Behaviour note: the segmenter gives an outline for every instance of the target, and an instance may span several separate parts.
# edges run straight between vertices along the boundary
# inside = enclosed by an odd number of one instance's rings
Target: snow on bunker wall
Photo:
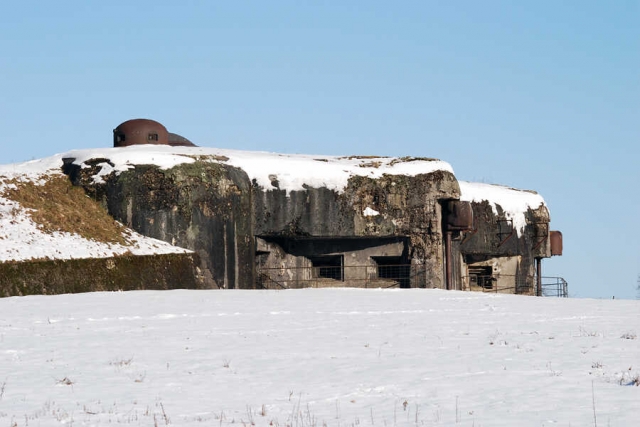
[[[527,224],[526,213],[529,209],[535,210],[541,207],[546,207],[545,201],[537,192],[528,190],[522,190],[500,185],[471,182],[459,181],[461,195],[460,200],[465,201],[479,203],[485,201],[489,203],[495,215],[498,215],[497,207],[500,206],[504,214],[505,218],[513,221],[513,226],[520,238]]]
[[[192,163],[197,160],[222,163],[243,169],[252,181],[266,190],[284,190],[288,192],[305,189],[306,187],[325,188],[341,193],[347,187],[349,178],[356,176],[366,176],[370,178],[379,178],[385,175],[403,175],[412,176],[440,171],[454,172],[447,162],[429,158],[353,156],[346,157],[271,153],[234,150],[200,147],[178,147],[143,145],[123,148],[115,148],[84,150],[77,150],[66,153],[61,157],[75,159],[74,163],[83,167],[95,166],[95,159],[105,159],[100,165],[103,169],[93,177],[96,182],[102,181],[102,176],[114,172],[118,173],[132,168],[136,165],[155,165],[162,169],[168,169],[184,163]]]

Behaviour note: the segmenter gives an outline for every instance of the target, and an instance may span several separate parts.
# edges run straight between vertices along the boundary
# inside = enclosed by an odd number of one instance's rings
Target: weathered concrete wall
[[[530,209],[525,213],[526,225],[520,237],[509,221],[506,221],[501,207],[497,205],[497,215],[493,210],[489,203],[485,202],[472,202],[475,230],[463,233],[454,240],[452,247],[454,255],[454,282],[461,283],[464,289],[469,289],[468,274],[467,270],[469,265],[482,266],[493,266],[496,279],[495,287],[502,289],[509,288],[513,293],[528,294],[533,292],[535,281],[535,258],[541,258],[550,257],[549,223],[550,219],[548,209],[543,206],[536,209]]]
[[[385,233],[392,231],[394,235],[409,237],[409,251],[408,258],[411,264],[425,265],[424,287],[444,287],[444,257],[441,200],[459,198],[459,185],[453,174],[441,170],[430,174],[414,176],[393,176],[387,175],[375,180],[369,178],[359,177],[350,180],[345,196],[349,199],[358,214],[356,220],[358,231],[364,234]],[[368,205],[382,215],[367,218],[361,213]]]
[[[253,288],[255,281],[255,236],[310,237],[342,238],[347,237],[406,237],[408,242],[404,261],[417,265],[424,265],[428,274],[421,275],[422,287],[443,287],[443,260],[440,200],[459,197],[459,188],[453,173],[442,171],[414,176],[386,175],[377,179],[356,176],[350,179],[346,189],[341,193],[324,188],[308,188],[302,191],[286,192],[275,187],[265,189],[251,182],[243,170],[223,164],[199,160],[164,170],[154,166],[138,166],[117,175],[112,173],[103,177],[104,183],[95,183],[93,177],[109,160],[95,159],[87,163],[92,167],[81,169],[68,159],[64,168],[74,184],[83,186],[89,195],[102,203],[113,217],[142,234],[197,251],[201,261],[199,267],[209,286],[225,288]],[[268,258],[267,264],[280,265],[283,258],[291,268],[308,267],[309,261],[295,255],[290,261],[284,256]],[[349,262],[370,263],[369,253],[335,249],[334,253],[347,253]],[[378,211],[378,215],[366,216],[364,212],[368,208]],[[368,260],[357,260],[360,254]],[[258,256],[257,262],[265,261]]]
[[[83,186],[89,195],[102,203],[113,217],[139,233],[193,250],[199,255],[200,262],[199,269],[208,287],[231,288],[252,288],[254,283],[254,242],[252,230],[250,182],[245,172],[240,169],[222,164],[198,161],[163,170],[155,166],[138,166],[117,175],[113,173],[103,177],[104,183],[95,183],[92,178],[107,160],[95,159],[92,163],[93,167],[81,169],[69,159],[65,164],[64,170],[74,184]]]
[[[255,235],[262,236],[382,237],[389,236],[406,236],[409,241],[409,252],[407,261],[413,264],[425,265],[427,273],[424,280],[425,287],[443,287],[443,242],[440,200],[459,198],[459,185],[452,173],[438,170],[432,173],[414,176],[386,175],[376,179],[358,176],[352,177],[343,193],[339,193],[323,188],[309,188],[303,191],[286,192],[278,189],[263,189],[254,185],[253,207],[255,218]],[[379,215],[367,216],[363,213],[367,207],[376,211]]]
[[[324,236],[356,236],[352,211],[344,199],[338,193],[326,188],[314,188],[310,187],[302,191],[292,191],[288,192],[276,189],[266,189],[253,185],[253,211],[255,216],[254,231],[256,235]]]
[[[492,208],[487,201],[480,203],[472,202],[474,221],[477,231],[468,235],[459,249],[466,254],[490,254],[494,256],[512,256],[523,253],[529,253],[534,257],[551,257],[550,246],[548,236],[548,226],[550,219],[547,208],[543,206],[537,209],[529,209],[525,214],[527,225],[519,238],[517,232],[506,219],[501,207],[497,205],[498,214],[494,213]]]
[[[32,295],[46,295],[70,293],[105,291],[186,289],[201,289],[205,287],[203,279],[196,273],[197,254],[166,254],[164,255],[136,256],[121,256],[109,258],[99,258],[43,261],[9,262],[0,263],[0,297]]]
[[[462,290],[493,292],[514,294],[517,290],[521,293],[531,293],[525,290],[532,285],[532,277],[527,278],[520,273],[520,267],[522,260],[522,256],[513,256],[509,257],[495,257],[473,263],[473,266],[484,266],[492,268],[493,284],[492,289],[485,289],[479,286],[474,286],[469,280],[469,276],[463,276],[462,280],[463,284]]]

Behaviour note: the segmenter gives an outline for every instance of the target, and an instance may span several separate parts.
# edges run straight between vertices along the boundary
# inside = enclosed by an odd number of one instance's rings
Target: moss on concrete
[[[63,260],[17,262],[0,263],[0,297],[73,293],[105,291],[152,290],[183,289],[200,289],[205,288],[194,265],[197,265],[197,254],[165,254],[163,255],[137,256],[122,256],[118,257]]]
[[[253,288],[253,242],[251,204],[251,184],[245,172],[238,168],[204,159],[178,165],[169,169],[162,169],[153,165],[139,165],[118,174],[114,173],[102,177],[105,182],[95,183],[92,176],[98,172],[99,164],[83,169],[76,165],[69,158],[63,169],[75,185],[82,186],[90,196],[101,203],[113,217],[139,233],[196,251],[200,256],[200,267],[209,286],[224,288]]]

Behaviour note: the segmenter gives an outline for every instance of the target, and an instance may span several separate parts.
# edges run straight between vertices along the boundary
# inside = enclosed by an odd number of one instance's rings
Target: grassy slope
[[[100,204],[88,197],[81,188],[75,187],[70,183],[66,176],[54,175],[44,177],[44,184],[21,181],[14,179],[4,184],[14,184],[5,188],[1,196],[18,203],[23,207],[27,209],[27,213],[42,231],[50,233],[56,231],[66,232],[80,235],[85,239],[108,243],[126,244],[127,229],[110,217]]]

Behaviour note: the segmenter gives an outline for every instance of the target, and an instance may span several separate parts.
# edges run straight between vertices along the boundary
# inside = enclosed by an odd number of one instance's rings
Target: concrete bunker
[[[463,290],[469,290],[542,295],[544,286],[541,267],[542,259],[551,257],[554,237],[554,233],[549,231],[550,215],[542,197],[534,191],[522,190],[496,185],[480,183],[472,183],[460,181],[461,199],[469,203],[473,213],[473,222],[471,227],[453,238],[451,255],[453,268],[453,281]]]
[[[167,132],[168,145],[176,146],[177,159],[191,159],[165,170],[151,161],[127,166],[126,172],[102,174],[101,169],[114,170],[113,161],[101,156],[76,163],[73,158],[65,170],[75,184],[84,186],[88,193],[103,203],[112,216],[143,234],[158,238],[196,251],[202,261],[199,267],[208,285],[223,288],[293,288],[330,286],[351,287],[416,287],[534,294],[540,292],[541,259],[562,253],[562,236],[558,233],[550,237],[548,211],[542,198],[534,192],[487,184],[458,181],[447,163],[432,158],[357,156],[339,157],[240,152],[201,147],[196,155],[188,150],[192,143],[179,135]],[[122,123],[114,132],[114,145],[146,144],[150,141],[145,125],[158,130],[158,145],[163,141],[160,130],[167,130],[157,122],[138,119]],[[140,130],[143,139],[135,140],[136,129]],[[148,146],[151,160],[154,147]]]

